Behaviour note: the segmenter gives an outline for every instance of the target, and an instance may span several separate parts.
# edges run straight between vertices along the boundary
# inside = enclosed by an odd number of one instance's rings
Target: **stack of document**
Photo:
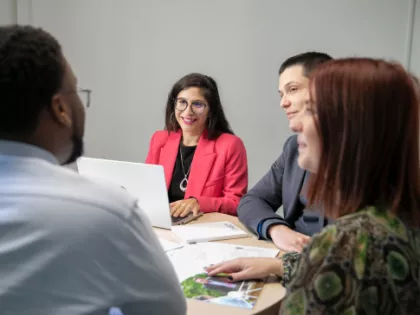
[[[184,293],[185,297],[210,303],[221,304],[252,309],[254,306],[265,282],[252,281],[230,282],[227,274],[221,274],[211,277],[206,274],[205,267],[225,261],[237,258],[246,257],[275,257],[279,254],[279,249],[264,248],[249,246],[243,246],[232,244],[203,242],[205,243],[187,244],[185,246],[166,252],[173,265]]]
[[[172,232],[178,237],[182,240],[187,243],[194,243],[212,241],[248,237],[249,234],[228,221],[221,221],[223,222],[204,223],[200,223],[196,224],[175,226],[172,227]]]

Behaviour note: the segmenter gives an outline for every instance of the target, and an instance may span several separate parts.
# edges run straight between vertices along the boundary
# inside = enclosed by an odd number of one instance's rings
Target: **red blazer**
[[[242,196],[247,192],[248,184],[248,171],[246,150],[241,139],[236,136],[225,133],[221,135],[215,140],[210,140],[206,138],[207,132],[204,132],[198,143],[192,162],[187,189],[184,198],[194,197],[198,200],[201,212],[219,212],[233,215],[237,215],[236,209]],[[163,165],[164,169],[167,189],[169,189],[181,139],[181,131],[168,133],[168,131],[158,131],[153,134],[150,143],[149,151],[146,159],[146,163]]]

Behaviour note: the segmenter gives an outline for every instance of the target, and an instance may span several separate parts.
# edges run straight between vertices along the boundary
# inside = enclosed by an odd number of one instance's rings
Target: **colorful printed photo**
[[[211,277],[204,273],[200,273],[188,278],[181,282],[185,297],[210,303],[220,304],[251,309],[253,308],[258,297],[262,289],[264,282],[249,281],[235,282],[230,281],[227,275],[215,276]]]

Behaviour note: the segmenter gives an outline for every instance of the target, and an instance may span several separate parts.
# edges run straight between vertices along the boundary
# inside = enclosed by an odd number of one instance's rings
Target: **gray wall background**
[[[413,30],[413,37],[411,53],[410,64],[410,68],[414,74],[416,74],[420,79],[420,1],[418,0],[414,0],[415,5],[414,9]]]
[[[10,24],[18,22],[17,21],[17,0],[1,0],[0,3],[0,25]]]
[[[173,83],[187,72],[201,72],[213,76],[218,83],[227,116],[236,134],[244,140],[248,153],[251,186],[263,175],[282,150],[282,145],[290,133],[287,120],[279,105],[277,89],[277,71],[282,61],[290,55],[310,50],[324,51],[335,57],[354,56],[382,57],[399,61],[420,76],[420,5],[417,0],[320,0],[314,1],[244,0],[1,0],[0,5],[0,24],[17,22],[42,26],[60,39],[67,57],[79,78],[80,86],[93,89],[92,106],[87,112],[86,155],[91,156],[142,162],[146,156],[150,137],[154,131],[163,127],[166,96]]]

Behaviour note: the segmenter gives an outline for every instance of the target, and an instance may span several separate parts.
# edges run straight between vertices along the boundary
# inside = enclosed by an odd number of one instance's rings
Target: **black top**
[[[190,146],[188,147],[181,144],[180,145],[173,172],[171,181],[168,192],[169,202],[172,202],[184,199],[185,194],[180,188],[180,183],[185,177],[182,166],[181,157],[180,151],[182,151],[183,160],[183,164],[185,172],[189,175],[189,171],[193,158],[197,146]]]

